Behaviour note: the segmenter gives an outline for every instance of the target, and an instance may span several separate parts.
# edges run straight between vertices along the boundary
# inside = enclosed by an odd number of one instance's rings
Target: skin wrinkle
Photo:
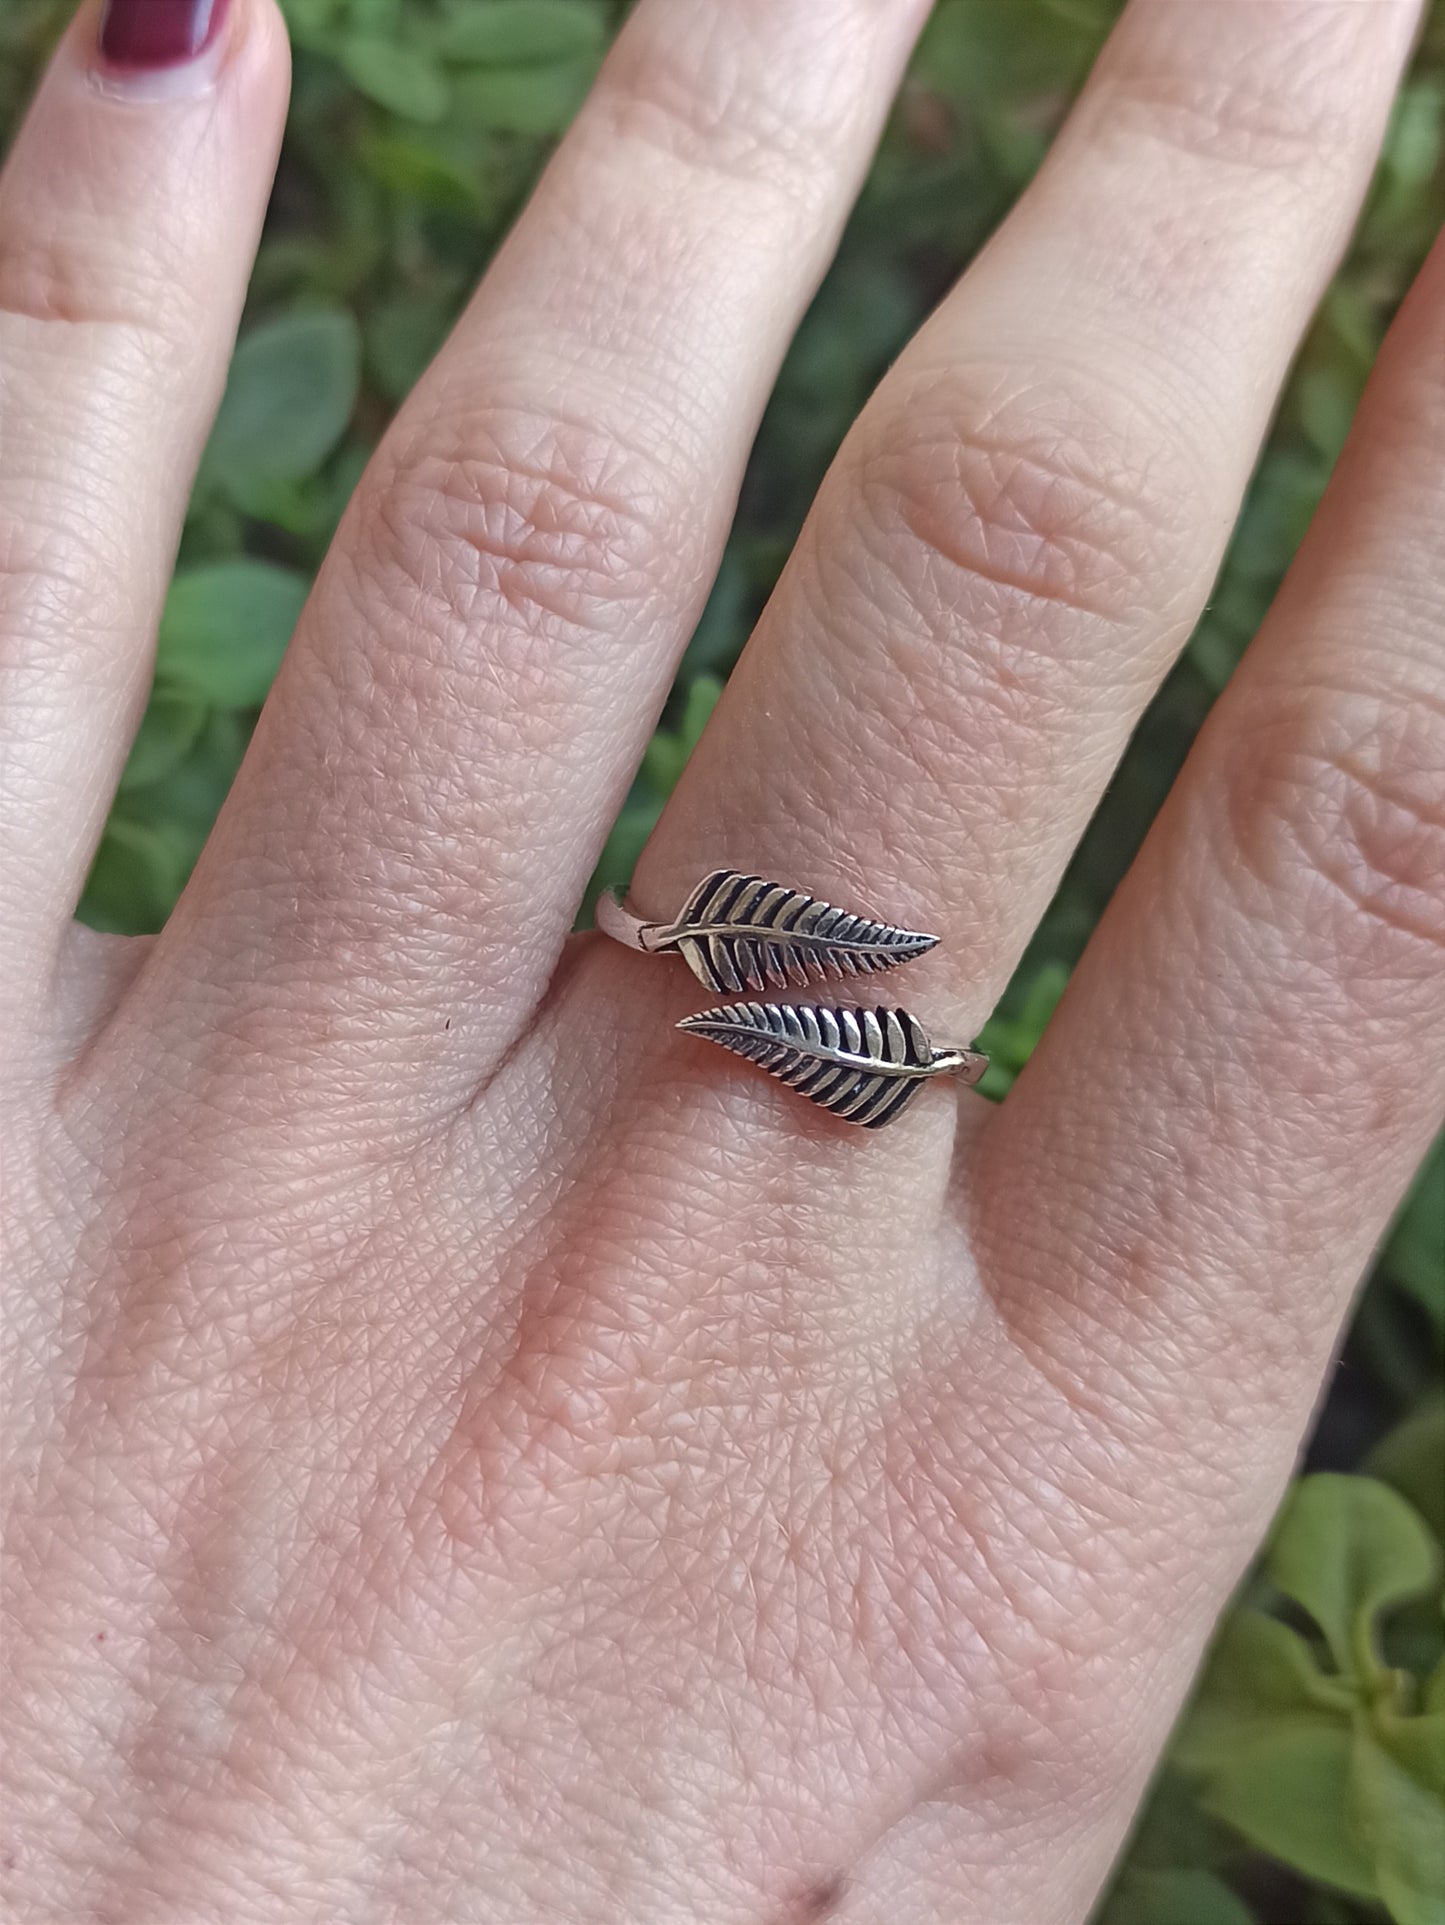
[[[1189,472],[1174,481],[1145,469],[1154,500],[1176,504],[1180,538],[1144,555],[1136,621],[1116,639],[1064,621],[1019,621],[1025,640],[1058,632],[1061,668],[1031,719],[1047,725],[1074,663],[1081,683],[1071,731],[1058,745],[1060,765],[1099,771],[1096,785],[1073,784],[1081,803],[1092,802],[1138,710],[1134,699],[1113,701],[1113,661],[1130,663],[1133,683],[1156,686],[1203,601],[1245,475],[1234,430],[1247,410],[1262,431],[1274,382],[1264,366],[1282,364],[1294,341],[1284,313],[1308,308],[1341,238],[1347,201],[1328,196],[1302,207],[1295,182],[1286,211],[1249,182],[1257,224],[1231,217],[1244,188],[1238,172],[1215,169],[1200,155],[1163,174],[1181,190],[1139,193],[1139,173],[1123,178],[1095,110],[1089,106],[1072,121],[1030,196],[1054,231],[1055,259],[1048,279],[1032,272],[1021,220],[1007,226],[884,385],[908,397],[915,369],[959,362],[967,368],[995,339],[1008,342],[1010,366],[1055,368],[1066,355],[1081,362],[1080,377],[1098,386],[1101,368],[1118,367],[1131,418],[1156,422],[1126,450],[1137,468],[1139,439],[1174,466],[1205,460],[1205,504]],[[769,718],[755,736],[739,729],[742,759],[758,763],[762,816],[744,814],[750,786],[739,781],[735,756],[710,757],[706,739],[670,808],[661,855],[645,857],[640,888],[663,901],[683,886],[692,848],[737,840],[740,860],[768,867],[767,838],[789,842],[787,861],[799,864],[794,784],[771,773],[791,761],[782,744],[802,730],[813,760],[818,756],[816,684],[832,675],[841,654],[833,636],[865,638],[848,679],[869,692],[856,713],[889,717],[891,636],[914,625],[935,642],[931,660],[925,642],[916,674],[926,695],[937,697],[941,664],[970,653],[938,646],[937,636],[958,633],[957,592],[923,573],[895,599],[847,563],[875,518],[852,499],[857,465],[846,459],[825,489],[822,503],[839,502],[822,537],[806,534],[800,560],[771,607],[736,695],[724,700],[712,733],[746,709]],[[1021,766],[1050,799],[1049,772],[1026,761],[1044,728],[1030,730],[1022,714],[1016,742],[1005,736],[994,766],[977,761],[980,734],[972,708],[949,690],[942,701],[922,701],[923,730],[936,712],[944,764],[956,770],[936,803],[915,770],[891,787],[859,782],[858,724],[845,727],[823,766],[840,770],[818,815],[825,830],[816,847],[824,860],[839,841],[859,840],[864,870],[885,869],[879,825],[902,813],[887,850],[912,850],[900,873],[939,868],[928,850],[984,846],[997,864],[1001,920],[1024,927],[1050,893],[1083,820],[1057,822],[1056,833],[1037,836],[1032,819],[995,834]],[[1290,61],[1292,86],[1302,73],[1310,125],[1327,124],[1337,137],[1330,164],[1353,155],[1354,179],[1379,125],[1380,103],[1365,81],[1329,60],[1329,45],[1298,68],[1286,27],[1270,57]],[[976,983],[985,1009],[1017,959],[1010,944],[992,965],[977,931],[996,942],[985,893],[955,885],[944,892],[948,935],[956,938],[959,982]],[[1167,86],[1211,89],[1218,100],[1248,63],[1258,27],[1236,11],[1244,26],[1235,67],[1189,61],[1186,42],[1144,21],[1130,51]],[[1197,367],[1180,347],[1200,273],[1225,309],[1213,316],[1210,356]],[[1180,203],[1194,208],[1193,273],[1160,256],[1150,222],[1173,218]],[[924,527],[950,527],[959,506],[945,476],[923,470],[915,488]],[[793,590],[812,546],[836,557],[831,594]],[[997,597],[974,593],[975,629],[997,633]],[[1008,501],[996,481],[981,503],[985,527]],[[1142,301],[1119,279],[1137,265],[1150,284]],[[1088,231],[1077,278],[1066,271],[1076,233]],[[808,635],[808,609],[822,600],[826,614],[818,636]],[[937,901],[935,873],[917,876],[919,898]],[[875,548],[907,556],[886,525]],[[968,448],[979,425],[965,414],[961,429]],[[1066,438],[1098,446],[1099,427]],[[966,743],[965,781],[957,780],[955,757]],[[1067,556],[1054,560],[1068,593]],[[1217,343],[1226,341],[1230,359],[1220,367]],[[960,521],[976,506],[966,495]]]
[[[1250,877],[1265,891],[1276,890],[1281,876],[1299,865],[1319,882],[1324,910],[1332,892],[1344,899],[1344,911],[1334,921],[1380,963],[1390,962],[1404,982],[1418,982],[1431,967],[1429,955],[1416,960],[1411,956],[1411,938],[1436,954],[1445,943],[1445,918],[1437,901],[1439,876],[1445,872],[1445,699],[1388,706],[1371,697],[1323,697],[1311,690],[1279,691],[1273,705],[1240,741],[1227,778],[1229,835]],[[1369,938],[1375,923],[1406,939],[1403,945]]]
[[[0,263],[0,326],[11,319],[26,329],[30,345],[44,346],[54,325],[63,337],[72,328],[97,328],[132,337],[145,352],[185,353],[193,348],[205,308],[184,270],[183,257],[163,223],[118,245],[105,195],[92,191],[112,168],[148,164],[148,136],[142,136],[134,156],[114,151],[124,140],[124,122],[116,119],[107,125],[104,140],[89,141],[61,167],[51,167],[43,181],[24,184],[45,197],[24,221],[10,214],[9,194],[0,192],[0,218],[8,237]],[[207,182],[215,130],[209,126],[192,135],[177,133],[189,146],[175,157],[197,182]],[[173,290],[174,298],[161,308],[153,299],[157,284]],[[74,343],[64,337],[54,343],[56,356],[74,354]],[[64,210],[62,219],[48,219],[49,209]],[[90,204],[76,207],[77,189]]]
[[[147,118],[97,94],[89,80],[94,14],[78,19],[52,67],[37,105],[0,178],[0,303],[65,320],[0,318],[6,469],[0,480],[0,528],[56,529],[71,543],[112,556],[104,597],[94,597],[72,563],[60,562],[38,630],[3,623],[5,656],[50,660],[54,707],[0,737],[0,760],[16,773],[7,813],[15,869],[0,944],[0,990],[7,1024],[34,1038],[43,1034],[60,951],[148,681],[153,637],[189,481],[219,396],[283,116],[285,34],[260,5],[250,28],[229,40],[216,95],[173,100]],[[153,163],[158,131],[179,174],[171,181]],[[179,330],[168,356],[157,351],[172,329]]]
[[[1026,604],[1059,603],[1064,610],[1114,626],[1139,617],[1142,584],[1156,579],[1183,529],[1169,502],[1176,496],[1156,452],[1142,485],[1134,478],[1132,496],[1107,474],[1110,464],[1088,470],[1075,454],[1083,417],[1120,441],[1119,474],[1132,472],[1123,456],[1134,436],[1107,423],[1108,408],[1079,404],[1044,377],[1025,390],[973,397],[976,376],[952,374],[906,383],[898,421],[883,418],[853,455],[854,485],[863,513],[877,530],[876,555],[907,582],[906,568],[915,554],[924,572],[941,562],[948,572],[1016,592]],[[930,582],[924,606],[942,599]],[[1118,584],[1125,596],[1097,602]],[[1188,457],[1178,464],[1194,475],[1194,461]]]
[[[341,894],[370,929],[363,955],[388,956],[403,909],[373,851],[379,835],[433,885],[457,936],[415,981],[407,1005],[423,1004],[422,1028],[395,1038],[397,1068],[437,1092],[450,1107],[478,1085],[523,1032],[528,1004],[546,984],[594,849],[624,795],[648,720],[662,707],[672,663],[700,609],[746,445],[792,321],[811,292],[883,114],[886,91],[923,9],[860,14],[859,36],[822,63],[777,59],[803,29],[776,6],[709,27],[719,49],[738,43],[739,93],[728,99],[719,161],[750,102],[765,102],[763,126],[785,121],[784,98],[828,122],[827,140],[792,144],[776,165],[807,170],[797,190],[818,215],[800,242],[796,212],[743,222],[758,200],[720,164],[706,194],[701,151],[687,163],[687,192],[669,197],[655,153],[641,192],[635,144],[610,136],[631,74],[645,92],[656,62],[700,58],[688,71],[701,102],[728,72],[687,35],[638,25],[609,66],[598,101],[577,123],[569,164],[553,167],[542,185],[528,235],[508,244],[441,364],[423,382],[404,419],[429,449],[450,432],[460,395],[471,420],[493,379],[487,339],[519,340],[529,325],[541,351],[499,378],[507,406],[544,420],[554,403],[549,341],[575,362],[578,407],[599,446],[629,441],[638,420],[664,425],[652,387],[658,340],[700,336],[703,351],[729,309],[745,324],[688,375],[706,493],[673,471],[660,476],[669,501],[667,582],[612,618],[634,637],[620,663],[611,621],[590,621],[567,652],[577,671],[563,690],[550,678],[555,735],[540,753],[515,725],[537,655],[522,646],[479,652],[467,617],[434,627],[422,602],[343,580],[353,620],[331,602],[325,577],[281,681],[278,701],[297,680],[296,656],[337,654],[358,610],[383,651],[419,615],[455,672],[422,678],[382,715],[369,688],[341,693],[334,726],[357,750],[348,766],[369,768],[409,712],[433,751],[424,770],[378,770],[376,818],[345,811],[305,824],[307,841],[330,840]],[[254,781],[259,800],[305,793],[317,743],[305,730],[272,748],[264,719],[234,804]],[[445,1050],[425,1047],[432,994],[467,1004],[472,1021]],[[157,998],[186,1000],[163,937],[151,981]],[[224,855],[229,829],[224,818],[212,851],[232,875],[254,857],[256,838]],[[523,824],[524,799],[544,788],[560,803],[544,823]],[[434,795],[462,840],[438,861]],[[260,910],[283,950],[292,933],[281,916],[286,889]],[[531,557],[506,591],[529,605],[538,591]],[[415,529],[401,568],[431,586]],[[635,274],[618,274],[617,236],[638,249]],[[593,213],[580,227],[572,214],[585,188]],[[438,767],[457,771],[458,787],[437,790]],[[541,859],[513,884],[512,867],[522,855]],[[565,287],[570,295],[565,325],[552,319]],[[477,562],[461,543],[462,586]],[[712,121],[704,105],[697,136],[704,143]],[[526,622],[499,630],[517,644]],[[294,848],[294,831],[268,843]],[[538,328],[538,289],[548,304]],[[295,709],[321,707],[297,694]]]
[[[495,601],[503,638],[509,633],[506,613],[516,617],[522,633],[534,628],[538,616],[592,633],[613,601],[625,610],[671,584],[664,561],[686,530],[667,524],[664,505],[674,493],[670,475],[651,483],[647,462],[595,437],[581,424],[520,419],[464,434],[469,452],[449,460],[426,448],[409,458],[402,454],[376,492],[382,567],[396,566],[407,579],[420,561],[437,570],[430,580],[418,577],[413,586],[424,602],[439,601],[442,621],[455,620],[473,630]],[[577,599],[548,600],[549,575],[560,589],[575,578]],[[408,610],[415,627],[421,606]]]
[[[676,522],[727,513],[667,495],[730,469],[879,122],[914,8],[826,0],[640,0],[609,84],[695,19],[701,102],[677,118],[695,217],[716,143],[716,218],[647,265],[641,236],[661,165],[655,146],[632,219],[617,216],[639,141],[597,165],[606,118],[563,155],[392,450],[429,494],[351,516],[222,833],[170,928],[94,1040],[52,1089],[32,1068],[64,1054],[47,1035],[6,1103],[29,1160],[17,1200],[24,1454],[4,1575],[17,1654],[18,1904],[146,1924],[482,1920],[781,1925],[824,1899],[854,1925],[1070,1925],[1087,1915],[1211,1623],[1274,1506],[1352,1279],[1434,1117],[1419,1065],[1439,1001],[1378,968],[1405,940],[1342,899],[1319,918],[1308,868],[1285,848],[1267,890],[1229,853],[1232,775],[1207,742],[1029,1069],[999,1112],[936,1090],[884,1138],[859,1141],[670,1031],[698,993],[684,969],[564,934],[593,851],[710,565],[707,541],[628,586]],[[760,861],[778,824],[790,862],[957,918],[906,992],[932,1015],[1002,971],[1202,587],[1302,310],[1363,182],[1400,26],[1361,8],[1337,47],[1301,8],[1190,8],[1133,8],[1122,44],[1206,113],[1147,170],[1154,201],[1132,211],[1080,138],[984,259],[967,312],[1013,355],[979,408],[912,429],[893,412],[975,351],[934,327],[874,419],[913,447],[912,517],[861,516],[851,449],[826,540],[811,534],[711,738],[734,812],[697,788],[708,829]],[[1357,724],[1318,658],[1337,588],[1383,608],[1394,522],[1347,514],[1306,574],[1289,661],[1225,699],[1299,687],[1344,722],[1343,776],[1381,876],[1430,851],[1435,735]],[[648,289],[635,356],[692,336],[680,273],[747,336],[689,415],[684,465],[648,467],[663,402],[627,389],[625,280]],[[1360,103],[1352,153],[1291,165],[1290,222],[1219,142],[1277,136],[1233,28],[1270,53],[1269,72]],[[1238,373],[1200,422],[1193,333],[1136,294],[1154,270],[1187,291],[1214,251],[1219,286],[1266,319],[1228,335]],[[806,260],[736,250],[767,164],[827,159],[788,204],[821,210]],[[541,345],[535,377],[569,384],[568,408],[528,405],[520,333],[566,302],[557,237],[582,256],[590,233],[623,264],[578,258],[576,305],[596,301],[597,361],[575,327]],[[1083,322],[1088,290],[1129,307],[1145,401],[1119,414]],[[1037,355],[1051,281],[1076,291],[1078,365]],[[643,885],[665,905],[698,852],[674,813]],[[981,579],[975,560],[1103,610],[1086,616]],[[177,520],[151,507],[142,572],[160,582]],[[1076,254],[1073,205],[1122,222],[1110,270],[1099,225]],[[794,77],[837,145],[786,129]],[[1360,667],[1401,714],[1399,647]],[[509,348],[501,402],[483,392],[490,327]],[[1174,191],[1187,175],[1205,246],[1182,244]],[[385,584],[351,546],[390,524]],[[502,913],[532,887],[555,902],[527,928]],[[262,129],[240,117],[253,206]],[[48,1321],[66,1340],[27,1381]],[[766,737],[782,725],[791,749],[780,781]]]
[[[1146,30],[1124,58],[1107,49],[1098,76],[1102,84],[1086,98],[1085,117],[1125,142],[1136,134],[1167,141],[1188,159],[1242,166],[1248,173],[1283,171],[1296,175],[1329,164],[1373,117],[1376,105],[1368,81],[1380,41],[1347,7],[1307,0],[1296,10],[1306,31],[1285,30],[1276,40],[1241,38],[1239,60],[1232,70],[1212,66],[1200,72],[1159,60]],[[1395,8],[1396,31],[1409,32],[1410,8]],[[1168,28],[1157,15],[1153,32],[1161,38]]]

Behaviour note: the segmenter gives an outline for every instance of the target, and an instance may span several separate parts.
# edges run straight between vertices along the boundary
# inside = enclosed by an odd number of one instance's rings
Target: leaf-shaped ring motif
[[[972,1048],[934,1047],[922,1025],[905,1010],[882,1007],[873,1010],[752,1002],[725,1005],[682,1019],[676,1027],[715,1043],[751,1061],[836,1116],[868,1128],[879,1128],[900,1117],[929,1077],[956,1071],[969,1084],[977,1083],[987,1066],[987,1057]]]
[[[723,993],[807,985],[808,981],[881,972],[914,959],[934,947],[938,938],[853,913],[781,884],[731,870],[716,870],[697,885],[672,923],[645,923],[609,893],[598,901],[597,928],[630,946],[651,953],[678,952],[708,989]]]

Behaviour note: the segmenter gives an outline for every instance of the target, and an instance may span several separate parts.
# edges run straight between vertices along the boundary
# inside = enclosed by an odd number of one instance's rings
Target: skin
[[[285,40],[270,0],[237,0],[219,49],[158,87],[97,74],[93,11],[66,38],[0,180],[0,1114],[5,1137],[5,1916],[18,1921],[785,1925],[1075,1925],[1088,1914],[1215,1619],[1281,1494],[1356,1280],[1445,1106],[1445,257],[1438,251],[1393,331],[1320,520],[1013,1095],[999,1111],[938,1082],[891,1131],[855,1134],[669,1023],[703,1003],[684,967],[567,931],[714,570],[757,413],[859,182],[925,8],[921,0],[640,0],[595,92],[487,280],[360,483],[207,855],[163,935],[122,945],[73,926],[72,913],[140,707],[189,480],[224,374],[285,112]],[[636,902],[661,919],[713,865],[749,867],[943,936],[901,996],[942,1037],[969,1038],[1005,983],[1136,718],[1202,607],[1286,366],[1358,209],[1416,19],[1405,0],[1135,0],[1036,186],[884,382],[839,456],[782,582],[637,873]]]

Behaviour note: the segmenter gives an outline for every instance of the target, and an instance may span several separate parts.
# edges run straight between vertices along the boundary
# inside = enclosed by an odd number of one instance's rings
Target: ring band
[[[981,1080],[989,1058],[973,1048],[933,1045],[922,1025],[906,1011],[897,1008],[855,1009],[806,1004],[739,1002],[683,1018],[675,1027],[713,1042],[754,1063],[835,1116],[867,1128],[880,1128],[902,1116],[926,1080],[942,1073],[956,1073],[970,1086]]]
[[[671,923],[647,922],[609,891],[597,901],[596,927],[611,938],[642,953],[678,953],[707,987],[724,992],[805,985],[811,980],[877,973],[910,961],[934,947],[938,938],[847,911],[783,884],[722,868],[702,879]],[[738,1001],[685,1017],[676,1025],[755,1064],[833,1115],[866,1128],[881,1128],[903,1114],[928,1078],[955,1073],[969,1086],[978,1083],[988,1066],[988,1056],[968,1046],[934,1046],[921,1022],[901,1008],[854,1009],[823,1004]]]
[[[842,909],[803,892],[756,876],[721,868],[698,883],[673,922],[646,922],[609,892],[597,901],[596,928],[629,947],[648,953],[679,953],[709,990],[737,995],[742,990],[806,986],[809,982],[881,972],[915,959],[934,947],[938,938]]]

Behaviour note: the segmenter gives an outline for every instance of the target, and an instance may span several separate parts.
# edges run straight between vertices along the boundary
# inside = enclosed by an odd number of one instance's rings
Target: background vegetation
[[[285,0],[297,51],[295,98],[284,159],[227,397],[197,486],[160,638],[154,695],[90,881],[83,912],[95,924],[126,931],[158,927],[183,883],[227,787],[338,512],[389,414],[434,351],[585,88],[624,10],[615,0]],[[1445,1664],[1442,1659],[1441,1539],[1445,1539],[1445,1165],[1438,1152],[1377,1263],[1308,1455],[1267,1551],[1230,1614],[1099,1925],[1445,1925]],[[798,338],[763,427],[717,587],[601,868],[606,880],[624,879],[770,588],[828,458],[879,374],[1026,182],[1117,9],[1117,0],[941,0],[838,260]],[[1211,607],[1134,743],[988,1035],[998,1095],[1026,1057],[1203,717],[1257,625],[1326,480],[1383,330],[1445,213],[1445,0],[1439,0],[1398,110],[1363,229],[1304,349]],[[0,13],[0,139],[12,130],[70,0],[8,0]]]

